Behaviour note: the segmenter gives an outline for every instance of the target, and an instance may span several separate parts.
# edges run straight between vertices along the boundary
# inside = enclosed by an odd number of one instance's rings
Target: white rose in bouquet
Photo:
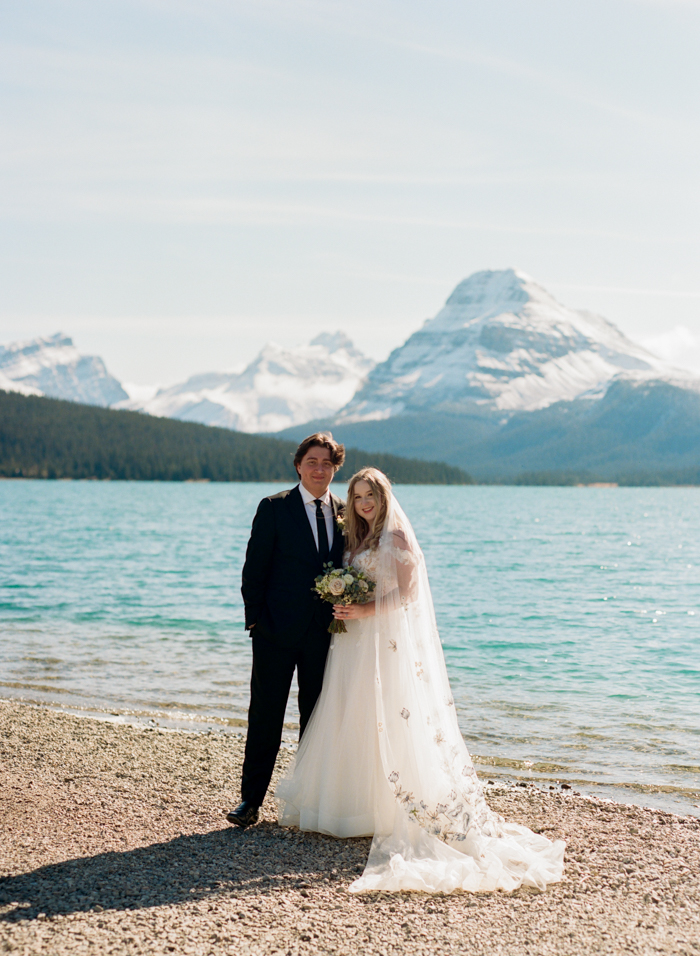
[[[331,563],[325,563],[323,573],[316,577],[313,589],[319,598],[333,604],[342,604],[346,606],[352,604],[365,604],[372,599],[371,594],[375,589],[375,583],[362,571],[355,568],[351,565],[344,569],[334,569]],[[329,632],[334,634],[346,633],[347,629],[343,620],[333,618],[328,628]]]

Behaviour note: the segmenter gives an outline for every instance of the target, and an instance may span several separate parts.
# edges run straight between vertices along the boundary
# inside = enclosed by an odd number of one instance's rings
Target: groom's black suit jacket
[[[316,598],[312,590],[315,577],[322,572],[322,564],[299,488],[295,488],[261,500],[254,519],[242,574],[242,592],[245,609],[245,626],[259,636],[272,638],[289,647],[299,642],[313,623],[326,630],[332,618],[332,609],[329,603]],[[336,523],[329,559],[336,568],[342,565],[343,535]],[[334,522],[345,507],[340,499],[331,494]]]

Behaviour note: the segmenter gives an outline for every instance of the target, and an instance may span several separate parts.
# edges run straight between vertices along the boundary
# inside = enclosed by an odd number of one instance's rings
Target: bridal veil
[[[366,870],[350,887],[352,892],[413,890],[431,892],[511,890],[523,885],[544,889],[548,883],[561,880],[565,844],[561,841],[552,842],[525,827],[505,821],[488,807],[458,724],[437,627],[424,558],[409,520],[392,494],[381,539],[372,560],[376,583],[376,614],[363,629],[374,653],[374,685],[365,692],[374,694],[382,783],[393,795],[393,819],[389,827],[386,812],[378,816]]]

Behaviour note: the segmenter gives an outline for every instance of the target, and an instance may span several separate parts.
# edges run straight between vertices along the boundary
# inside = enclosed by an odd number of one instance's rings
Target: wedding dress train
[[[376,616],[347,622],[348,633],[334,635],[327,660],[323,689],[289,771],[276,790],[280,823],[339,837],[374,836],[364,874],[349,887],[352,892],[412,890],[430,892],[513,890],[522,885],[543,888],[562,877],[565,842],[552,842],[521,825],[509,823],[489,808],[458,725],[438,633],[423,555],[407,518],[393,496],[378,549],[358,554],[352,563],[376,580]]]

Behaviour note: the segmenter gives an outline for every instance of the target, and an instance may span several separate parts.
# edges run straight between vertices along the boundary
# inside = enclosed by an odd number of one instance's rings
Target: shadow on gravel
[[[15,922],[35,919],[40,914],[51,915],[106,910],[131,910],[224,896],[234,897],[269,894],[284,889],[309,887],[329,879],[347,881],[355,878],[364,867],[369,845],[369,840],[340,840],[285,830],[274,824],[264,823],[245,831],[232,827],[212,832],[178,837],[170,841],[123,852],[111,852],[49,865],[15,876],[0,878],[0,922]]]

